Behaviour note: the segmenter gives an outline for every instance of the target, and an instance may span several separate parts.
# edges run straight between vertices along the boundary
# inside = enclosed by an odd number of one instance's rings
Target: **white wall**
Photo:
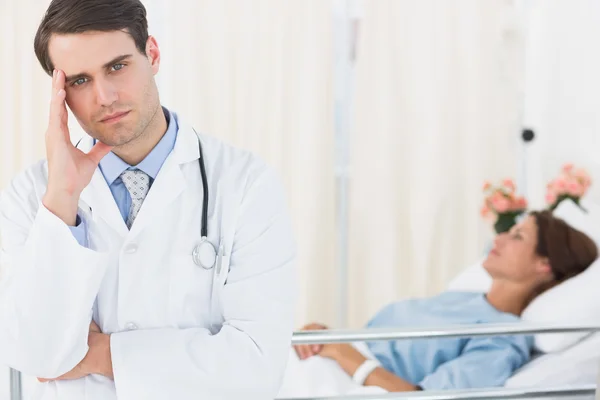
[[[530,0],[527,25],[526,78],[524,123],[536,130],[537,138],[528,152],[528,191],[534,204],[539,206],[543,204],[546,183],[554,177],[563,163],[571,162],[588,169],[595,180],[590,190],[590,196],[600,202],[600,2],[596,0]]]
[[[512,3],[502,0],[409,1],[380,0],[364,2],[364,21],[361,25],[356,74],[357,78],[351,143],[350,246],[349,322],[352,327],[361,325],[386,303],[409,297],[438,294],[458,272],[481,256],[485,244],[493,231],[480,220],[479,211],[482,200],[481,189],[484,181],[516,176],[518,152],[520,60],[523,48],[518,28],[518,13]]]

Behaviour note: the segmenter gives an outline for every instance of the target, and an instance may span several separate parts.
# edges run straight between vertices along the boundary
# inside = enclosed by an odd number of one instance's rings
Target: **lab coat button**
[[[138,249],[138,247],[137,245],[132,243],[132,244],[127,245],[124,250],[126,254],[131,254],[135,253]]]
[[[126,322],[125,329],[128,330],[136,330],[138,328],[136,324],[132,322],[128,322],[127,324]]]

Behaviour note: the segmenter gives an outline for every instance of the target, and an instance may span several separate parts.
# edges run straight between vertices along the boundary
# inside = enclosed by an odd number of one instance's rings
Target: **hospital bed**
[[[381,388],[360,388],[339,368],[331,368],[333,361],[316,356],[297,363],[291,354],[291,364],[287,367],[299,378],[294,389],[292,379],[289,393],[296,391],[301,395],[286,396],[285,386],[281,399],[289,398],[346,400],[355,399],[418,399],[425,400],[482,399],[519,399],[532,398],[555,399],[594,399],[600,365],[600,259],[583,273],[538,296],[524,311],[521,323],[508,325],[453,326],[422,330],[417,329],[343,331],[297,332],[293,339],[296,344],[306,343],[351,342],[364,354],[364,341],[412,339],[437,337],[530,334],[534,336],[534,353],[531,361],[513,374],[502,388],[479,390],[407,393],[387,393]],[[555,210],[554,214],[590,236],[600,246],[600,205],[584,200],[582,204],[587,213],[570,201],[565,201]],[[480,261],[464,270],[448,285],[447,290],[484,292],[488,290],[491,280],[483,268]],[[316,374],[306,374],[306,370],[317,370]]]
[[[374,387],[358,388],[341,369],[331,368],[333,361],[316,357],[288,367],[297,369],[293,373],[294,384],[306,385],[296,392],[303,393],[315,392],[315,396],[294,396],[288,398],[346,400],[406,399],[446,400],[463,399],[519,399],[533,398],[556,399],[593,399],[596,388],[595,384],[600,360],[600,324],[568,325],[519,323],[521,324],[500,324],[451,326],[422,329],[372,329],[356,331],[316,331],[295,333],[293,340],[294,344],[313,344],[320,343],[415,339],[526,334],[585,334],[586,338],[570,348],[551,354],[539,355],[509,379],[504,388],[496,388],[454,391],[430,391],[415,393],[387,393]],[[301,368],[311,369],[311,377],[302,376]],[[356,346],[358,350],[363,352],[366,347]],[[347,393],[347,395],[332,395],[335,393]],[[282,400],[288,397],[277,397]]]

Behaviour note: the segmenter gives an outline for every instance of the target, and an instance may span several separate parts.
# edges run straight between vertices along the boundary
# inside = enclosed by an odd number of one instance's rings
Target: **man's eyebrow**
[[[122,55],[115,58],[107,63],[106,62],[103,66],[104,69],[111,67],[113,65],[132,57],[132,55],[130,54],[125,54],[127,55]]]
[[[132,57],[131,53],[130,54],[122,55],[115,58],[108,62],[103,65],[103,68],[106,69],[112,66],[113,65]],[[67,76],[65,80],[66,82],[70,82],[75,81],[81,78],[86,77],[89,75],[85,73],[81,73],[75,75]]]

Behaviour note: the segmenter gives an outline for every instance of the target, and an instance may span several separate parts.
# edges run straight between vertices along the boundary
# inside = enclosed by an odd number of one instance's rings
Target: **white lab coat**
[[[97,171],[80,197],[79,212],[89,228],[89,250],[79,245],[66,225],[40,203],[47,185],[47,162],[41,162],[16,177],[0,198],[0,225],[2,237],[0,296],[0,362],[34,377],[56,377],[73,369],[88,351],[87,338],[92,315],[104,333],[110,333],[114,381],[95,374],[79,380],[39,383],[34,399],[59,400],[274,399],[280,385],[291,342],[295,293],[295,247],[282,186],[274,171],[248,152],[235,149],[212,137],[201,135],[209,187],[208,236],[213,245],[224,244],[223,273],[216,281],[216,291],[212,291],[214,268],[209,271],[195,265],[191,253],[200,236],[203,191],[199,165],[198,138],[192,128],[179,121],[179,132],[174,149],[165,162],[145,200],[132,229],[128,230],[101,172]],[[78,147],[87,152],[93,144],[88,137]]]

